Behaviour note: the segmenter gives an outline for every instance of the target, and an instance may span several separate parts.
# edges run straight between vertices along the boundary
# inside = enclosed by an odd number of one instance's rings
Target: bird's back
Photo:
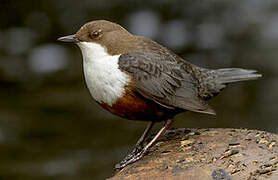
[[[257,72],[253,70],[249,70],[238,68],[228,68],[213,70],[199,67],[185,60],[168,49],[157,43],[147,38],[139,36],[135,36],[134,41],[133,46],[132,51],[136,53],[144,52],[148,56],[148,53],[158,55],[151,57],[152,56],[147,57],[143,56],[137,59],[137,63],[150,64],[148,67],[147,65],[145,71],[151,73],[155,68],[151,66],[154,62],[160,63],[162,67],[164,64],[167,68],[168,74],[175,75],[180,74],[180,76],[186,77],[185,82],[181,79],[177,79],[181,85],[179,89],[178,87],[175,92],[176,97],[181,97],[189,91],[194,92],[193,96],[196,95],[195,101],[200,101],[197,102],[205,105],[205,101],[215,96],[221,92],[226,86],[229,83],[241,81],[252,80],[259,78],[261,75],[255,73]],[[207,106],[209,114],[214,111]],[[145,61],[152,61],[151,63],[143,62]],[[187,99],[184,99],[185,103]],[[133,59],[136,59],[134,56]]]

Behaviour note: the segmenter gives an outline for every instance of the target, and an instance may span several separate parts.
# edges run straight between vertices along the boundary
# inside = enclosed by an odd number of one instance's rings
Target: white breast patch
[[[97,101],[101,103],[105,103],[111,106],[115,103],[118,98],[123,97],[125,91],[124,87],[127,85],[130,80],[130,77],[119,69],[118,60],[120,55],[111,56],[107,52],[105,48],[100,45],[96,43],[90,42],[79,42],[78,45],[82,51],[83,59],[83,66],[86,84],[93,98]]]

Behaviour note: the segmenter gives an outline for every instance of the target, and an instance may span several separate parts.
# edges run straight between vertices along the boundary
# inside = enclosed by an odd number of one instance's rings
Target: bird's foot
[[[153,124],[152,122],[150,125],[144,133],[142,137],[140,138],[132,152],[127,155],[124,159],[125,160],[121,161],[118,165],[117,163],[115,167],[117,169],[121,169],[128,165],[129,164],[133,163],[138,160],[142,158],[157,141],[161,135],[163,135],[168,128],[169,128],[173,121],[172,119],[168,119],[165,123],[165,124],[155,136],[144,148],[143,144],[145,137],[145,136],[152,126]]]
[[[146,153],[146,151],[143,146],[139,145],[141,146],[137,146],[119,163],[115,165],[116,170],[117,169],[121,169],[123,168],[129,164],[133,163],[138,160],[142,158]]]

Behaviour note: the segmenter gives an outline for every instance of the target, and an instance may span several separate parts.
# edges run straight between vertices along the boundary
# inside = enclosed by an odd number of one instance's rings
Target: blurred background
[[[210,68],[238,67],[256,69],[263,74],[262,80],[239,83],[231,85],[210,103],[217,112],[217,117],[188,112],[178,115],[173,127],[229,127],[258,129],[278,133],[278,6],[278,0],[244,0],[240,1],[204,0],[193,1],[189,0],[150,0],[146,1],[116,0],[85,0],[81,1],[71,0],[40,0],[36,1],[28,0],[0,0],[0,141],[0,179],[35,179],[46,180],[55,179],[64,180],[77,179],[81,180],[102,179],[112,176],[114,172],[114,165],[122,159],[128,152],[144,130],[146,123],[126,120],[112,115],[102,109],[93,101],[85,85],[82,70],[81,53],[77,47],[56,42],[58,37],[75,33],[83,24],[91,20],[104,19],[119,23],[133,33],[149,37],[171,49],[194,64]],[[156,130],[162,125],[158,124]]]

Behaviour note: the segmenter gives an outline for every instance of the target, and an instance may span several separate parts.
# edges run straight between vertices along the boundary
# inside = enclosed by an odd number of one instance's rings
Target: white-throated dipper
[[[132,152],[124,158],[122,162],[116,165],[116,168],[122,168],[131,163],[135,162],[146,154],[151,147],[165,131],[169,128],[173,121],[173,117],[177,114],[186,111],[190,111],[209,114],[215,114],[214,110],[208,105],[207,101],[218,94],[229,83],[248,80],[252,80],[262,77],[254,70],[250,70],[238,68],[229,68],[213,70],[199,67],[188,62],[171,51],[150,39],[132,34],[118,24],[104,20],[96,20],[83,25],[76,34],[59,38],[59,41],[75,43],[79,46],[82,52],[84,73],[87,86],[92,96],[97,103],[110,112],[121,117],[133,120],[141,120],[150,122],[143,134],[136,144]],[[144,146],[144,142],[154,123],[165,120],[165,124],[152,140],[148,144]]]

